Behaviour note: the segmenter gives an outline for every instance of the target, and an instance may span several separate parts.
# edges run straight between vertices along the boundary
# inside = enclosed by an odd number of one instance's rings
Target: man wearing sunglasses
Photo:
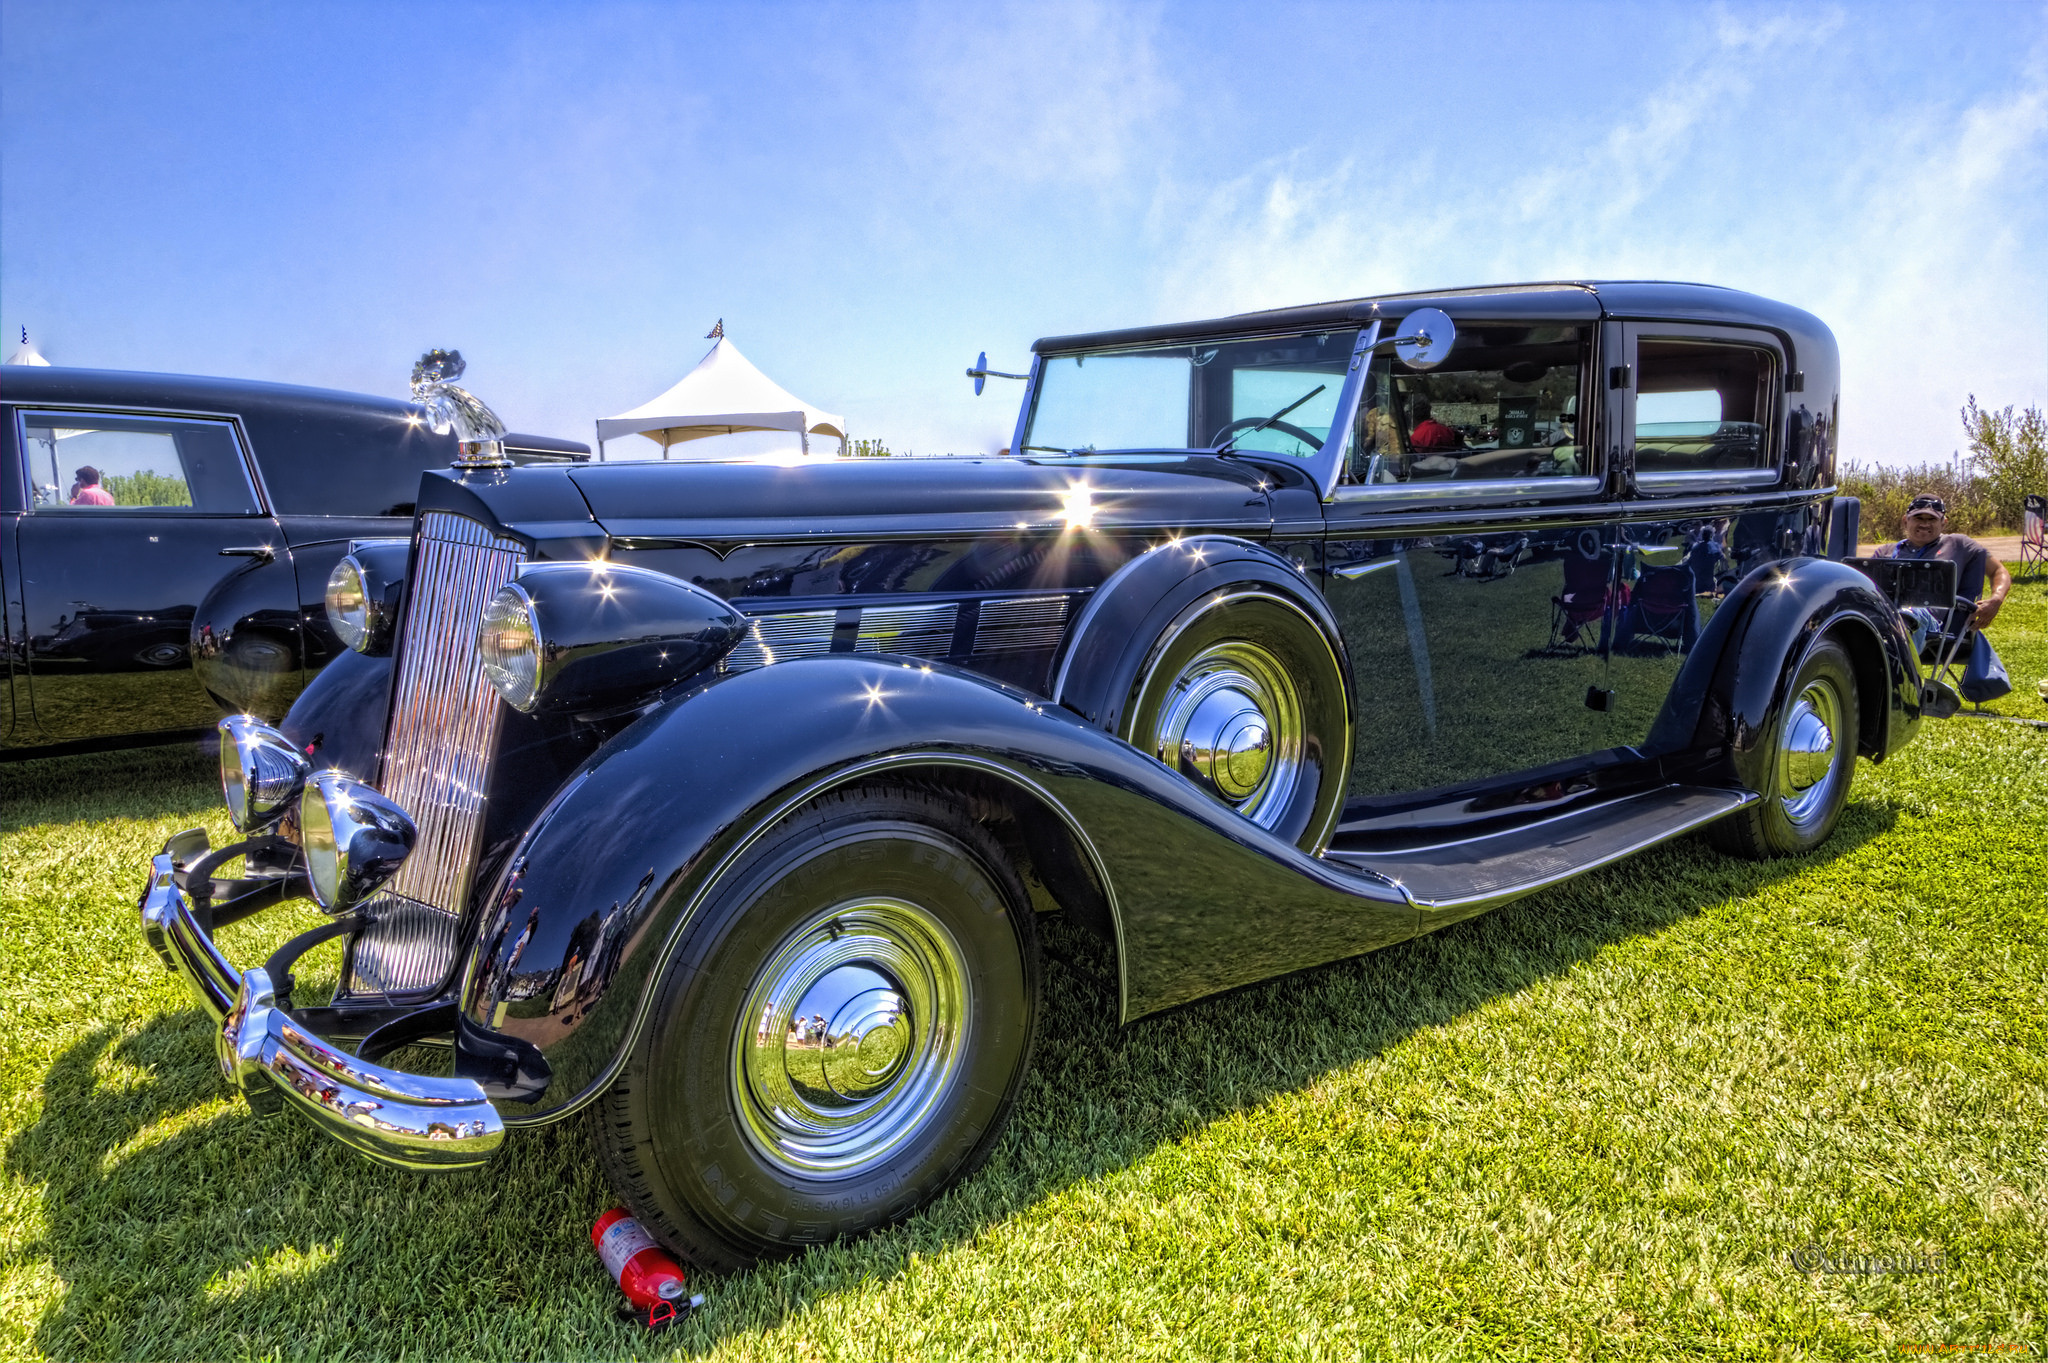
[[[1946,559],[1957,564],[1958,594],[1978,603],[1971,623],[1980,630],[1990,625],[2011,589],[2011,572],[1981,544],[1965,534],[1946,533],[1946,507],[1941,497],[1923,493],[1912,500],[1904,518],[1903,539],[1876,549],[1875,556],[1917,559]],[[1988,577],[1990,593],[1984,594]]]

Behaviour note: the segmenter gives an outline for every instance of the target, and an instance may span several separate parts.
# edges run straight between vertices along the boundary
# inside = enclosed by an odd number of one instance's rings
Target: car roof
[[[171,408],[248,413],[251,409],[314,408],[386,417],[409,415],[420,411],[416,404],[378,395],[252,380],[177,374],[48,366],[9,366],[5,371],[4,394],[7,401],[29,404],[85,403],[159,409]]]
[[[1745,291],[1713,285],[1658,280],[1616,280],[1608,281],[1545,281],[1394,293],[1243,313],[1217,318],[1043,338],[1033,344],[1034,353],[1049,354],[1292,331],[1354,327],[1376,312],[1391,322],[1422,306],[1437,306],[1453,317],[1505,321],[1529,318],[1600,320],[1645,317],[1760,325],[1806,339],[1829,334],[1819,320],[1798,309]]]

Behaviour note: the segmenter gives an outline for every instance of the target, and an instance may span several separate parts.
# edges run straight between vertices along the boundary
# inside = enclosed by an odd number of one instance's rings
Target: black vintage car
[[[374,1158],[417,1168],[478,1165],[515,1129],[592,1112],[616,1188],[655,1235],[702,1265],[732,1265],[899,1219],[971,1171],[997,1138],[1031,1055],[1039,1005],[1039,915],[1060,912],[1110,944],[1124,1020],[1420,935],[1694,829],[1751,857],[1811,850],[1836,826],[1858,754],[1882,761],[1921,719],[1922,677],[1897,609],[1834,553],[1854,552],[1853,503],[1833,497],[1838,360],[1830,332],[1808,313],[1724,288],[1575,282],[1383,297],[1039,342],[1009,458],[498,468],[480,440],[463,467],[425,477],[410,538],[362,544],[337,570],[329,602],[353,649],[318,676],[279,727],[224,722],[223,785],[245,843],[217,850],[187,833],[156,856],[141,907],[146,934],[221,1026],[221,1063],[258,1110],[296,1109]],[[259,965],[237,970],[212,944],[211,929],[286,897],[311,894],[334,918]],[[347,939],[338,992],[294,1007],[292,963],[310,944]],[[444,1044],[448,1071],[430,1076],[382,1063],[404,1043]]]
[[[328,574],[353,537],[405,534],[423,470],[449,465],[457,438],[423,424],[420,406],[367,395],[236,380],[12,365],[0,372],[0,606],[4,610],[6,690],[0,705],[0,760],[205,735],[224,711],[280,717],[311,674],[343,648],[324,617],[323,594]],[[587,445],[510,435],[517,459],[587,459]]]

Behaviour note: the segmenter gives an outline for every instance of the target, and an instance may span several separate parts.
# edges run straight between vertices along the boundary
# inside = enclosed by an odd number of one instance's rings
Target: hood
[[[1249,464],[1207,456],[1174,454],[1109,462],[886,458],[815,461],[792,465],[764,463],[643,463],[579,466],[568,473],[600,526],[613,538],[735,542],[774,540],[936,537],[1058,527],[1083,508],[1095,530],[1141,532],[1199,527],[1264,533],[1272,522],[1265,482],[1272,476]]]

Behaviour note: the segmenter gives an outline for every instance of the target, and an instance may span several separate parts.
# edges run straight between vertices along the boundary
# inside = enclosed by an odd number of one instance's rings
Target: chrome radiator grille
[[[352,952],[347,989],[380,993],[426,988],[438,983],[454,953],[456,922],[463,909],[481,833],[488,770],[503,703],[484,678],[474,647],[477,625],[487,604],[524,558],[523,546],[463,517],[441,512],[423,514],[399,640],[397,674],[379,788],[414,817],[419,841],[373,909],[380,921],[360,936]]]

